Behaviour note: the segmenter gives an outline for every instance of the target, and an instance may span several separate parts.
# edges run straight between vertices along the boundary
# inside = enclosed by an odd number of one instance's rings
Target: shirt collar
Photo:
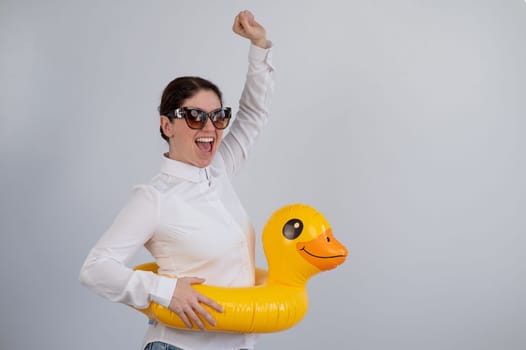
[[[161,172],[169,175],[184,179],[185,180],[197,183],[203,180],[207,179],[205,168],[199,168],[190,164],[179,161],[169,158],[167,154],[164,154],[162,158],[161,165]]]

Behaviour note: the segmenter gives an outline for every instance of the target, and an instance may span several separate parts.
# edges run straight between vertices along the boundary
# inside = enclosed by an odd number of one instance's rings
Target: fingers
[[[216,302],[209,298],[201,294],[199,294],[199,301],[204,304],[205,304],[210,307],[216,311],[221,313],[224,311],[222,307]]]
[[[238,16],[239,16],[239,21],[242,27],[246,30],[251,27],[254,26],[255,22],[253,14],[250,11],[246,10],[241,12],[240,12]]]
[[[241,29],[240,18],[239,20],[240,15],[239,14],[235,17],[232,29],[235,33],[240,34]]]
[[[203,330],[205,329],[204,325],[201,320],[198,316],[195,311],[198,311],[200,307],[202,309],[201,305],[195,305],[191,306],[189,305],[184,307],[176,309],[171,310],[178,315],[181,319],[187,328],[193,328],[194,323],[199,329]],[[215,326],[215,321],[209,314],[209,317],[203,316],[211,325]]]
[[[191,288],[193,284],[200,284],[204,282],[204,279],[195,277],[183,277],[178,280],[169,308],[180,317],[186,327],[191,328],[195,325],[200,329],[204,331],[205,327],[203,320],[210,324],[211,326],[215,326],[216,322],[210,313],[203,305],[208,306],[219,313],[224,311],[218,303],[199,293],[195,289]]]
[[[188,280],[190,284],[202,284],[205,280],[206,279],[195,277],[189,277]]]
[[[233,27],[233,31],[238,34],[244,37],[248,37],[249,33],[252,31],[252,27],[254,27],[257,23],[254,18],[253,14],[250,11],[246,10],[242,11],[235,17]]]
[[[242,12],[241,12],[237,14],[234,20],[233,29],[234,32],[238,34],[242,35],[243,31],[243,27],[241,23],[241,18]]]
[[[193,328],[193,326],[189,319],[188,318],[185,312],[181,310],[182,311],[177,311],[173,310],[181,319],[184,323],[187,328]]]
[[[199,315],[205,319],[210,325],[215,326],[216,326],[216,322],[214,318],[212,316],[202,305],[198,304],[197,304],[195,305],[194,306],[194,311]],[[199,319],[195,313],[193,314],[196,315],[197,319],[198,320],[194,320],[197,326],[202,330],[204,329],[204,326],[200,319]]]
[[[192,322],[194,324],[201,330],[205,330],[205,327],[203,323],[196,313],[196,311],[200,314],[203,310],[206,314],[202,315],[208,322],[210,324],[215,327],[215,321],[210,314],[208,314],[199,304],[195,304],[186,308],[185,313],[186,315]],[[188,328],[192,328],[192,327],[191,323],[190,326],[187,325]]]

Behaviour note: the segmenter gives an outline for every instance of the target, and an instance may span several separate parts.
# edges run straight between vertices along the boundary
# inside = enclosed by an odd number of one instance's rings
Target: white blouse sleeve
[[[82,267],[79,276],[81,283],[96,293],[112,301],[125,303],[140,308],[146,308],[152,300],[165,306],[169,305],[176,283],[177,279],[159,276],[151,272],[143,271],[135,271],[125,265],[142,245],[151,238],[158,224],[159,212],[159,193],[154,189],[147,186],[136,186],[132,192],[130,199],[118,215],[110,227],[91,250]]]
[[[224,139],[219,151],[224,161],[228,175],[232,175],[239,169],[243,162],[248,157],[248,152],[263,127],[267,122],[274,83],[273,76],[274,68],[271,63],[272,55],[272,48],[264,49],[251,44],[249,52],[249,65],[244,88],[239,103],[239,109],[234,122]]]

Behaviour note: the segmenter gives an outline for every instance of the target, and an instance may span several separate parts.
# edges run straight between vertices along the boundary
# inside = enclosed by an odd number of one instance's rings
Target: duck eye
[[[301,233],[303,229],[303,224],[301,220],[297,219],[290,219],[283,227],[283,228],[282,232],[285,238],[292,240],[298,237]]]

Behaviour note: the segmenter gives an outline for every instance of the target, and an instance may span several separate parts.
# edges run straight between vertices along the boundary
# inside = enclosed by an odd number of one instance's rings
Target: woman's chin
[[[213,159],[213,156],[210,154],[206,156],[195,157],[197,158],[194,161],[193,165],[200,168],[204,168],[210,165]]]

